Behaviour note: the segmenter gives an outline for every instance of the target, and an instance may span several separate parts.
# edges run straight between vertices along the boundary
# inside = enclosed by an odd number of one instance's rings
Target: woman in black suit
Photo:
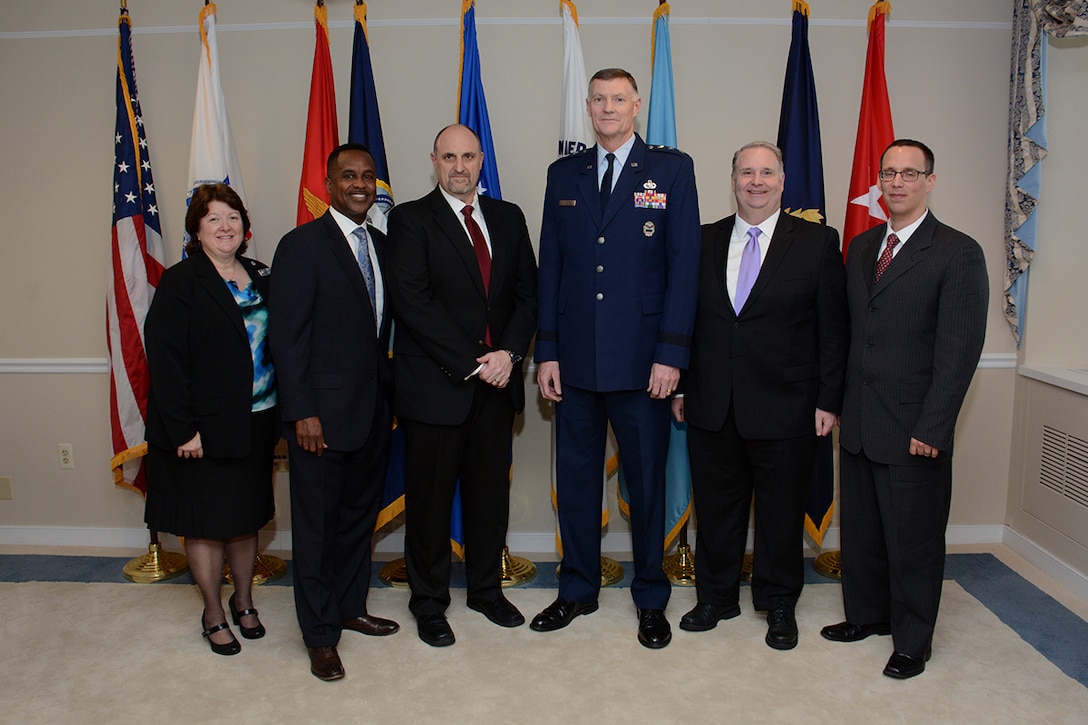
[[[252,603],[251,577],[257,552],[257,531],[274,516],[272,481],[273,448],[278,437],[275,380],[267,338],[268,267],[258,261],[243,257],[250,221],[240,197],[226,184],[202,185],[193,194],[184,225],[190,238],[185,248],[188,257],[164,272],[145,321],[145,339],[150,375],[147,417],[148,479],[145,519],[150,529],[183,535],[192,573],[205,603],[200,628],[214,653],[233,655],[241,649],[227,623],[220,596],[223,561],[230,563],[236,589],[228,602],[234,621],[245,638],[256,639],[266,634]]]

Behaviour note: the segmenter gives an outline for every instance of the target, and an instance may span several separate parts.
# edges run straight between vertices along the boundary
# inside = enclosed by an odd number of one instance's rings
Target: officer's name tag
[[[559,199],[559,206],[562,207],[567,206],[572,207],[576,205],[576,200],[572,199]]]
[[[666,209],[667,193],[648,190],[634,193],[634,208]]]

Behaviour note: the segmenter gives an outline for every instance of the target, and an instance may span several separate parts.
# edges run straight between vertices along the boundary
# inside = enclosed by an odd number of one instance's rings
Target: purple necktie
[[[760,249],[758,241],[761,230],[757,227],[751,227],[747,232],[749,239],[744,248],[740,264],[734,304],[734,308],[737,313],[743,308],[758,275],[761,263],[760,258]]]

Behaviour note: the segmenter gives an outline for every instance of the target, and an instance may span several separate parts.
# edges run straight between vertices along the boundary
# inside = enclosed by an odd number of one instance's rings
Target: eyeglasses
[[[903,181],[908,183],[916,181],[922,175],[928,175],[933,172],[914,169],[906,169],[899,171],[889,169],[885,169],[878,172],[878,177],[882,182],[892,182],[898,174]]]

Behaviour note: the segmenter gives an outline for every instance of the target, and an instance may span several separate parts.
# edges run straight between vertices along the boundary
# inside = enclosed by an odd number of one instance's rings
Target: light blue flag
[[[662,3],[654,13],[652,45],[653,49],[651,94],[649,104],[649,116],[646,129],[646,142],[650,145],[676,146],[676,121],[669,23],[669,3]],[[665,474],[666,497],[665,548],[668,549],[687,523],[691,512],[691,474],[686,441],[686,423],[678,423],[670,417],[670,435]],[[623,474],[621,449],[621,467],[619,479],[619,505],[624,515],[629,516],[629,496]]]
[[[676,119],[669,24],[670,10],[668,3],[662,3],[656,10],[653,17],[652,44],[652,69],[651,92],[646,133],[646,142],[651,145],[677,146]]]

